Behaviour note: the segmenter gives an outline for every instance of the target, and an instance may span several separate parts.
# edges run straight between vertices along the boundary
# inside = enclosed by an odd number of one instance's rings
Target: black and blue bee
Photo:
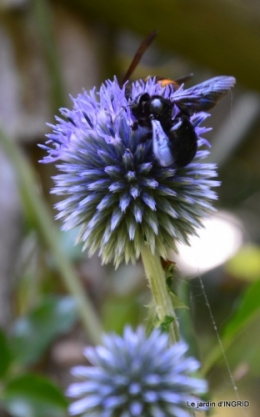
[[[131,88],[126,87],[126,96],[130,101],[130,106],[134,121],[132,128],[136,130],[138,126],[148,127],[148,133],[145,138],[146,140],[151,139],[153,144],[153,152],[156,159],[161,166],[166,167],[172,165],[176,167],[185,167],[192,161],[196,154],[197,150],[197,136],[195,130],[198,122],[192,123],[190,118],[195,112],[211,110],[221,98],[227,94],[234,85],[236,81],[234,77],[230,76],[218,76],[196,85],[186,90],[180,89],[180,93],[177,92],[181,85],[188,79],[192,77],[192,73],[175,81],[164,78],[156,77],[156,81],[163,87],[169,86],[174,94],[167,98],[160,95],[150,95],[146,92],[141,94],[131,101]],[[144,53],[157,34],[157,31],[152,31],[141,44],[136,53],[123,80],[123,83],[127,81],[139,62]],[[174,105],[178,110],[173,118]]]

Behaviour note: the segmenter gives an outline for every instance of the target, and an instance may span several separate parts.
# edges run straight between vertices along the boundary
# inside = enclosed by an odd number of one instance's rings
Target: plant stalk
[[[169,291],[168,291],[165,277],[165,273],[163,269],[161,263],[159,255],[153,255],[148,245],[147,245],[142,248],[141,254],[145,271],[153,297],[156,307],[156,313],[159,320],[160,324],[164,323],[167,318],[170,317],[173,319],[169,329],[169,335],[170,343],[172,344],[176,343],[179,339],[178,323],[174,309]]]

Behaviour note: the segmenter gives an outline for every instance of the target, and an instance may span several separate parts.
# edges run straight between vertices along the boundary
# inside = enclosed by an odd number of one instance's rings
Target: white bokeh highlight
[[[170,258],[175,261],[181,274],[188,275],[192,277],[203,273],[223,264],[237,252],[243,242],[243,227],[240,221],[234,215],[224,211],[221,211],[203,221],[204,228],[197,230],[198,236],[192,236],[190,239],[190,246],[178,243],[177,246],[179,252],[178,255],[171,253]]]

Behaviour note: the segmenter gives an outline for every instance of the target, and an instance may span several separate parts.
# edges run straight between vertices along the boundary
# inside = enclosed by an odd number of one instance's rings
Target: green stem
[[[100,342],[101,326],[98,317],[86,292],[74,269],[65,254],[62,250],[59,243],[59,236],[57,228],[53,221],[52,217],[43,199],[37,190],[37,185],[36,176],[32,168],[29,163],[15,145],[15,143],[3,133],[0,128],[0,141],[3,145],[6,152],[12,161],[17,173],[23,202],[31,217],[44,242],[51,252],[56,266],[68,290],[76,301],[79,315],[90,339],[95,344]]]
[[[32,11],[36,26],[37,34],[39,37],[45,57],[50,79],[50,87],[53,110],[55,112],[66,103],[67,97],[65,93],[64,82],[62,77],[61,66],[59,58],[59,52],[55,36],[53,11],[50,3],[45,0],[34,0],[31,4]]]
[[[159,319],[160,323],[163,323],[167,317],[172,317],[173,321],[170,326],[169,335],[171,343],[172,344],[176,343],[179,339],[179,335],[177,319],[175,313],[172,302],[171,297],[168,291],[164,271],[161,264],[160,257],[151,253],[149,246],[148,245],[143,247],[141,254],[145,271],[153,296],[156,307],[156,312]]]

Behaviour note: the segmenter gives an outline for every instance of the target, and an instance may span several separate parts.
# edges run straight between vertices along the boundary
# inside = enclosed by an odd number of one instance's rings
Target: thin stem
[[[67,99],[65,92],[64,83],[61,70],[61,64],[59,58],[59,52],[55,35],[54,24],[54,19],[51,5],[45,0],[35,0],[31,3],[34,20],[35,18],[36,26],[45,57],[50,78],[50,85],[52,105],[55,112],[66,103]]]
[[[148,245],[143,247],[141,254],[145,271],[153,296],[156,307],[156,312],[159,319],[160,323],[163,323],[168,316],[174,319],[170,326],[169,334],[171,343],[173,344],[179,340],[179,336],[178,325],[170,294],[169,294],[166,283],[165,274],[161,264],[160,257],[151,253],[149,246]]]
[[[37,185],[35,173],[29,163],[15,145],[13,141],[4,134],[0,128],[0,139],[16,170],[22,196],[23,202],[30,213],[31,218],[45,243],[51,252],[56,266],[68,290],[74,298],[77,304],[79,315],[86,330],[90,338],[93,343],[100,343],[101,326],[98,317],[86,292],[73,267],[59,245],[59,237],[57,228],[52,219],[52,217],[42,197],[37,191]]]

